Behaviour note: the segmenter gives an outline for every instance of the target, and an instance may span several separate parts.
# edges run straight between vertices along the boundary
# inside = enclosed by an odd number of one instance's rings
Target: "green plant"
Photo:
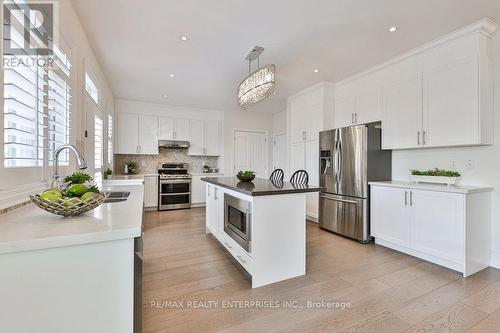
[[[76,172],[64,178],[64,182],[66,183],[77,184],[82,184],[88,182],[92,180],[92,177],[89,175],[85,173],[80,172]]]
[[[107,168],[107,169],[104,173],[105,176],[109,176],[113,174],[112,170],[109,168]]]
[[[238,174],[239,176],[244,177],[251,177],[255,175],[256,174],[252,171],[239,171]]]
[[[430,176],[451,177],[459,177],[462,175],[461,174],[455,171],[447,170],[436,168],[432,170],[423,171],[417,170],[411,170],[411,174],[413,175],[426,176]]]
[[[138,167],[138,163],[134,161],[132,161],[132,160],[128,162],[127,165],[129,169],[136,169]]]

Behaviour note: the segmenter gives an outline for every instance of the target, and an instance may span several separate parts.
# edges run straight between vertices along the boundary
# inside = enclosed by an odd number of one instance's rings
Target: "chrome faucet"
[[[54,165],[54,170],[52,183],[51,187],[60,187],[59,178],[59,163],[58,158],[59,160],[59,155],[64,149],[68,149],[74,152],[76,156],[76,160],[78,165],[79,170],[83,170],[87,168],[87,164],[85,160],[81,155],[77,148],[75,146],[71,145],[61,145],[55,150],[53,155]]]

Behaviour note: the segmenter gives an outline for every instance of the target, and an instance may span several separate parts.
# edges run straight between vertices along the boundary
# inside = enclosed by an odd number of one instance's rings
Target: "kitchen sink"
[[[104,202],[105,203],[113,203],[126,201],[128,197],[130,194],[130,192],[122,191],[111,191],[113,192],[108,192],[110,193],[108,197]]]

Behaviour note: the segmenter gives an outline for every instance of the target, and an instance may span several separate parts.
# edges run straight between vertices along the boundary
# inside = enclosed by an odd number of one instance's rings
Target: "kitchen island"
[[[127,185],[125,186],[103,186],[102,191],[126,191],[131,193],[126,201],[113,203],[105,203],[93,210],[79,216],[66,218],[49,213],[33,205],[0,216],[0,296],[0,315],[1,331],[7,332],[133,332],[134,320],[134,244],[142,234],[143,199],[144,193],[143,185]]]
[[[273,182],[267,179],[256,178],[251,182],[242,182],[234,177],[216,177],[202,179],[206,184],[206,232],[213,235],[217,240],[251,277],[253,288],[262,286],[300,276],[305,275],[306,263],[306,194],[312,192],[319,192],[322,188],[315,186],[301,185],[284,182]]]

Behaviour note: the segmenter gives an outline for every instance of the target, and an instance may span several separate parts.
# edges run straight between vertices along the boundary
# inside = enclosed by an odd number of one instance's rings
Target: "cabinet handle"
[[[407,206],[408,202],[407,195],[407,191],[405,191],[405,206]]]
[[[237,255],[237,257],[242,263],[246,263],[246,259],[245,261],[241,256]]]
[[[232,248],[229,244],[228,242],[223,243],[225,244],[227,248],[232,249]]]
[[[358,116],[357,113],[354,113],[354,123],[357,124],[358,122],[358,118],[357,120]]]
[[[351,116],[351,124],[354,124],[354,113],[352,113]]]
[[[420,146],[420,131],[418,131],[417,134],[417,138],[418,146]]]
[[[214,199],[217,200],[218,200],[218,195],[217,197],[218,191],[218,189],[216,188],[214,188]]]
[[[413,198],[412,193],[412,191],[410,191],[410,206],[414,205],[413,204],[413,201],[412,196]]]
[[[422,131],[422,145],[425,145],[426,143],[426,131]]]

